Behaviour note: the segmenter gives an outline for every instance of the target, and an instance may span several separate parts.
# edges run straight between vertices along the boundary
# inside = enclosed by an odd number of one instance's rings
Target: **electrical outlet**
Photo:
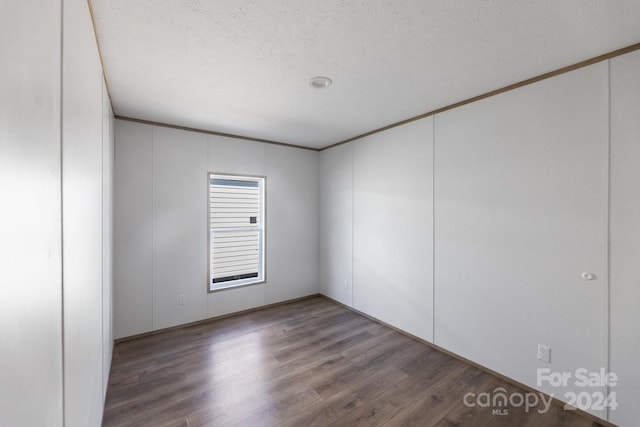
[[[345,279],[344,282],[344,288],[347,289],[348,289],[349,285],[349,283],[347,279]]]
[[[537,358],[542,361],[549,363],[550,363],[551,355],[551,348],[547,346],[540,344],[538,344],[538,351]]]
[[[179,305],[183,305],[185,304],[185,300],[186,298],[185,294],[180,294],[178,297],[178,303]]]

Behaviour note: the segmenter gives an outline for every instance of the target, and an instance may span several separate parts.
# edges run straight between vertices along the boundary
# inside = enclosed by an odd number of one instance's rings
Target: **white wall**
[[[323,294],[431,342],[433,329],[433,219],[433,118],[427,118],[321,152],[321,289]]]
[[[611,60],[611,217],[610,240],[611,270],[610,281],[611,289],[610,352],[611,356],[610,369],[618,375],[620,383],[610,389],[617,392],[619,408],[610,412],[610,421],[623,426],[637,425],[640,405],[640,370],[637,365],[640,358],[640,340],[637,332],[640,321],[640,281],[637,273],[640,257],[640,81],[640,52],[637,51]]]
[[[328,296],[414,334],[423,325],[434,322],[435,336],[421,335],[444,348],[536,388],[536,367],[575,373],[576,368],[608,369],[621,376],[616,390],[619,406],[609,418],[620,425],[636,425],[640,391],[639,369],[640,342],[637,338],[639,286],[633,275],[640,254],[638,174],[640,158],[640,88],[637,77],[640,72],[640,54],[635,52],[435,115],[434,134],[429,126],[417,127],[412,123],[321,152],[321,291]],[[406,196],[382,178],[402,169],[403,162],[407,172],[402,178],[419,186],[434,182],[434,196],[425,189],[422,198],[432,198],[435,217],[431,216],[429,199],[419,217],[402,216],[398,223],[407,236],[394,241],[395,235],[386,233],[393,225],[394,200]],[[416,271],[414,286],[404,287],[406,280],[391,281],[390,261],[399,253],[405,254],[404,266],[422,265],[427,270],[434,267],[433,301],[428,274],[420,278]],[[426,238],[435,244],[435,263],[431,266],[427,247],[413,254],[404,247]],[[552,346],[551,365],[536,360],[537,343]],[[410,240],[409,226],[423,219],[427,228]],[[564,400],[564,390],[543,385],[538,388]],[[415,159],[418,141],[423,141],[422,166]],[[429,161],[430,136],[434,135],[433,170]],[[596,281],[582,280],[582,272],[595,273]],[[346,285],[353,270],[353,288]],[[429,312],[429,301],[435,303],[435,312]],[[591,411],[604,418],[607,412]],[[588,392],[607,390],[589,387]],[[419,205],[420,197],[409,201]]]
[[[113,333],[115,338],[138,334],[153,329],[153,295],[152,278],[153,274],[152,257],[153,233],[151,217],[153,188],[152,163],[152,127],[115,120],[114,204],[114,244]]]
[[[319,153],[312,151],[267,144],[266,151],[266,189],[267,193],[266,222],[267,284],[265,288],[265,302],[268,304],[319,293]]]
[[[0,311],[0,426],[100,426],[112,347],[111,328],[111,209],[112,131],[113,117],[105,86],[87,1],[31,1],[3,2],[0,8],[0,53],[3,59],[0,84],[2,113],[0,117],[0,235],[0,271],[3,281]]]
[[[321,242],[320,263],[320,275],[321,293],[348,306],[353,306],[353,271],[352,267],[353,227],[353,144],[345,144],[321,152],[320,171],[321,186],[320,219]]]
[[[279,146],[116,120],[115,245],[114,334],[116,338],[128,336],[308,295],[318,293],[319,223],[318,152]],[[207,293],[207,172],[212,172],[266,176],[266,283]],[[179,295],[185,295],[185,304],[179,305]]]
[[[607,246],[608,70],[606,62],[585,68],[439,114],[436,118],[435,137],[435,277],[436,287],[435,340],[436,344],[528,385],[536,387],[536,368],[546,368],[560,372],[574,372],[578,367],[596,371],[607,366]],[[537,344],[549,345],[552,349],[551,364],[537,361]],[[562,396],[565,391],[545,384],[540,389]],[[587,282],[580,276],[584,272],[594,273],[598,279]],[[579,393],[583,389],[568,387]]]
[[[60,108],[61,2],[29,0],[0,3],[0,103],[0,260],[1,293],[0,304],[0,426],[62,426],[62,311],[60,154]]]
[[[152,217],[153,225],[153,329],[160,329],[206,318],[207,308],[205,293],[207,281],[207,258],[206,253],[207,233],[202,231],[207,229],[206,217],[208,200],[206,191],[207,135],[161,127],[153,127],[153,190],[153,206],[151,212],[146,212],[146,218]],[[185,295],[185,305],[178,305],[178,298],[181,294]]]
[[[103,212],[109,208],[103,205],[103,162],[110,163],[103,156],[103,125],[109,118],[109,112],[104,112],[102,70],[87,1],[82,0],[68,0],[63,3],[63,79],[62,110],[63,118],[62,141],[63,253],[64,391],[65,426],[98,426],[101,422],[104,392],[104,326],[103,299],[104,293],[103,282]]]
[[[106,86],[103,80],[102,103],[103,120],[102,125],[102,324],[103,328],[102,335],[103,359],[103,401],[106,396],[107,387],[113,349],[113,323],[112,318],[113,308],[112,304],[113,296],[113,193],[114,137],[113,126],[114,122],[110,99]]]
[[[354,143],[353,190],[353,307],[421,338],[431,341],[433,330],[433,218],[433,118],[429,117],[415,122],[358,140]]]

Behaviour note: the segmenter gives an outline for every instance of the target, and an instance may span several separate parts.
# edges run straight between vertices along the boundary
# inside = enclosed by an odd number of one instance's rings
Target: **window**
[[[209,199],[209,291],[263,282],[264,276],[264,177],[255,177],[213,174],[208,175]]]

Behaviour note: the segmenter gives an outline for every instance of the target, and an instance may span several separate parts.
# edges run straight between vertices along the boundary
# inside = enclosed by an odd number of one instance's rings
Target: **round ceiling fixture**
[[[309,82],[310,86],[317,89],[323,89],[328,87],[332,85],[332,81],[330,78],[322,76],[318,76],[310,79]]]

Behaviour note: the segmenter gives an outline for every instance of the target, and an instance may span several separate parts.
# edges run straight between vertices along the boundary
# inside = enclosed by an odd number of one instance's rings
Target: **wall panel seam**
[[[59,134],[59,146],[60,156],[59,160],[60,186],[60,255],[61,259],[60,268],[60,281],[61,287],[60,291],[61,317],[61,395],[62,425],[66,425],[66,416],[65,403],[66,399],[65,392],[65,323],[64,315],[65,313],[64,294],[64,210],[63,176],[64,172],[63,166],[64,164],[63,154],[64,150],[63,146],[64,134],[64,107],[63,103],[64,81],[64,0],[60,0],[60,73],[59,78],[60,84],[59,93],[60,125]]]
[[[606,200],[607,205],[606,210],[606,280],[607,287],[606,292],[606,352],[605,356],[606,372],[610,372],[611,366],[611,193],[612,189],[611,182],[612,173],[611,172],[612,160],[611,156],[612,142],[612,116],[611,112],[612,108],[612,101],[611,66],[611,59],[607,59],[607,64],[607,159],[607,170],[606,189],[607,193]],[[609,422],[611,414],[609,404],[605,408],[605,419]],[[605,386],[605,395],[609,396],[611,389],[608,383]]]
[[[155,288],[156,284],[155,277],[155,159],[154,154],[155,150],[155,126],[151,126],[151,189],[150,187],[151,195],[151,300],[152,304],[151,309],[151,329],[152,331],[156,329],[155,316],[155,309],[156,305],[155,296]]]
[[[354,224],[355,214],[355,148],[356,148],[354,143],[351,147],[351,228],[351,257],[350,261],[351,265],[351,276],[350,280],[351,296],[351,306],[355,308],[354,293],[355,284],[354,281],[354,271],[355,269],[354,264],[355,242],[355,228]]]
[[[435,198],[436,184],[435,182],[436,178],[435,169],[436,161],[435,157],[436,133],[435,129],[436,123],[436,115],[434,115],[432,119],[432,195],[432,269],[432,338],[432,342],[435,343],[436,300],[435,301],[436,295],[436,262],[435,264],[436,250],[436,207]]]

